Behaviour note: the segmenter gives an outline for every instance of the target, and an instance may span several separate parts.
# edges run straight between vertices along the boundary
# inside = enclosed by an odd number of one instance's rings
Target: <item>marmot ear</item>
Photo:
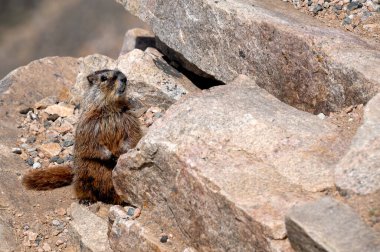
[[[87,79],[91,87],[93,85],[96,78],[96,75],[95,74],[91,74],[87,76]]]

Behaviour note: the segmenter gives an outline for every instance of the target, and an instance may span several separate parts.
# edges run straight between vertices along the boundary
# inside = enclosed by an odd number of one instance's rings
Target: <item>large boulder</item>
[[[242,73],[257,79],[257,84],[283,101],[300,109],[317,113],[337,110],[348,105],[365,103],[380,90],[380,69],[380,46],[374,43],[342,31],[328,27],[315,19],[278,0],[261,1],[257,0],[229,0],[221,1],[199,0],[170,1],[162,0],[116,0],[130,12],[149,24],[158,38],[171,48],[181,54],[189,61],[204,71],[227,83]]]
[[[336,180],[336,186],[345,193],[352,192],[359,194],[371,194],[380,191],[380,94],[378,94],[369,102],[365,108],[364,115],[364,123],[359,129],[352,142],[352,144],[349,150],[339,163],[335,172]]]
[[[121,157],[114,171],[114,183],[117,191],[124,199],[142,208],[142,214],[149,215],[152,221],[164,229],[176,228],[187,245],[202,250],[220,250],[268,251],[278,245],[286,236],[283,218],[287,210],[297,203],[320,197],[318,192],[333,187],[333,167],[343,154],[343,147],[336,126],[320,119],[316,116],[295,109],[279,101],[245,76],[240,76],[231,84],[212,88],[199,94],[187,96],[180,102],[169,108],[164,117],[156,122],[134,150]],[[280,247],[284,248],[288,245],[284,242]]]

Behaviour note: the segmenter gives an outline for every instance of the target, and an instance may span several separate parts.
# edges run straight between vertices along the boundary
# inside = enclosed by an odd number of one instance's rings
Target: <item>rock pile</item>
[[[283,0],[283,1],[292,3],[297,8],[323,19],[339,21],[342,26],[351,31],[358,29],[365,31],[367,36],[380,39],[380,1],[376,0],[325,0]]]
[[[21,158],[30,166],[34,169],[44,167],[48,167],[65,164],[72,165],[73,157],[74,133],[74,129],[80,112],[72,105],[67,104],[65,101],[60,101],[57,97],[51,96],[43,99],[35,104],[33,108],[29,108],[19,111],[25,114],[25,120],[18,126],[24,131],[19,140],[19,148],[14,149],[13,152],[20,154]]]

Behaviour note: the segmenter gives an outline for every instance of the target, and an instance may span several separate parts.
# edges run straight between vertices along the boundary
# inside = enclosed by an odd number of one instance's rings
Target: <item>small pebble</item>
[[[52,163],[53,163],[57,162],[60,157],[58,156],[52,156],[54,157],[50,158],[49,162]]]
[[[18,154],[22,154],[22,150],[19,148],[12,148],[12,153]]]
[[[52,225],[57,226],[59,226],[61,224],[60,221],[55,219],[55,220],[52,221]]]
[[[56,162],[57,164],[61,164],[64,163],[64,159],[63,159],[59,157]]]
[[[169,237],[167,235],[163,235],[160,239],[161,244],[162,243],[166,243],[168,241]]]
[[[49,121],[45,121],[44,123],[44,127],[47,128],[49,128],[51,126],[51,122]]]
[[[36,137],[34,136],[29,136],[26,140],[25,142],[28,144],[31,144],[35,142],[36,141]]]
[[[32,165],[33,169],[38,169],[42,167],[41,163],[37,162],[36,162]]]
[[[320,118],[322,120],[326,118],[326,116],[322,113],[321,113],[317,115],[319,119]]]
[[[59,246],[63,244],[65,242],[60,239],[58,239],[55,244],[57,246]]]
[[[33,166],[34,162],[33,158],[29,157],[26,161],[26,162],[29,166]]]
[[[128,208],[127,213],[128,214],[126,215],[133,216],[135,212],[135,208],[129,207],[131,208]]]
[[[72,140],[65,140],[62,145],[64,146],[62,147],[69,147],[73,145],[74,145],[74,141]]]

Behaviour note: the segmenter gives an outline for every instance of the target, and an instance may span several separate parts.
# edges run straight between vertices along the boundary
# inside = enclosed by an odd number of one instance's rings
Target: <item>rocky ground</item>
[[[64,58],[48,58],[33,62],[27,66],[19,68],[2,82],[2,87],[7,89],[6,85],[10,82],[11,87],[1,96],[2,116],[9,119],[2,121],[2,133],[5,138],[2,149],[7,151],[2,154],[2,172],[11,172],[6,176],[1,177],[4,182],[2,189],[6,193],[0,202],[1,219],[0,228],[5,230],[0,237],[5,247],[0,247],[1,251],[13,250],[18,251],[79,251],[83,246],[93,251],[99,251],[97,246],[107,244],[108,214],[110,206],[99,203],[85,209],[72,203],[77,202],[71,186],[46,192],[25,191],[21,186],[20,179],[27,169],[39,169],[59,165],[72,165],[73,157],[74,133],[79,114],[80,95],[85,91],[85,77],[92,71],[106,67],[114,68],[118,65],[128,76],[130,85],[128,95],[134,114],[139,118],[143,131],[147,130],[173,102],[189,92],[198,90],[187,78],[167,64],[157,50],[150,48],[146,52],[135,50],[119,58],[118,62],[105,56],[95,55],[80,59]],[[157,241],[165,244],[172,235],[163,232],[155,234]],[[54,87],[35,93],[32,89],[44,83],[53,83]],[[105,232],[96,236],[87,234],[100,226],[105,225]],[[126,208],[126,215],[131,214],[131,219],[138,217],[138,210]],[[22,92],[20,88],[26,80],[29,85]],[[23,161],[19,163],[5,163],[14,159]],[[14,235],[17,238],[8,243],[4,242]],[[91,228],[94,223],[94,219],[98,220],[98,224]],[[15,165],[19,165],[16,170],[11,170]],[[17,135],[17,141],[10,140]],[[17,98],[22,96],[26,96],[24,100]],[[97,64],[104,64],[105,60],[109,66]],[[88,217],[91,211],[95,215]],[[16,185],[17,190],[11,189]],[[152,75],[145,75],[148,71]]]
[[[332,27],[341,27],[347,30],[368,38],[371,38],[380,41],[380,1],[376,0],[304,0],[282,0],[285,2],[290,2],[298,9],[308,14],[313,16]]]
[[[151,23],[157,13],[161,19],[155,19],[153,30],[162,35],[160,47],[166,55],[151,47],[154,38],[150,32],[141,30],[128,31],[118,60],[97,54],[81,58],[50,57],[35,61],[14,71],[0,82],[0,251],[178,251],[189,252],[214,250],[303,251],[309,247],[321,247],[327,251],[378,251],[380,238],[380,173],[378,168],[379,152],[380,95],[376,95],[378,70],[364,64],[376,62],[376,45],[366,49],[367,61],[356,61],[355,54],[346,54],[344,63],[329,49],[330,37],[292,37],[292,48],[282,32],[299,26],[284,27],[278,16],[265,8],[278,1],[265,2],[250,0],[257,9],[242,8],[239,1],[208,2],[197,12],[188,13],[198,6],[189,0],[187,8],[178,8],[173,13],[172,5],[163,3],[160,10],[139,9],[140,0],[124,5]],[[122,70],[129,79],[128,98],[146,134],[136,148],[121,156],[113,174],[116,191],[133,206],[122,207],[98,203],[88,206],[79,205],[70,186],[46,192],[26,191],[21,185],[21,177],[29,170],[61,165],[72,165],[75,126],[80,114],[80,102],[87,89],[86,76],[93,71],[105,68]],[[225,50],[204,42],[211,36],[203,37],[198,33],[191,36],[191,43],[182,43],[189,38],[187,26],[182,27],[179,38],[172,34],[170,18],[180,15],[188,23],[208,21],[204,29],[217,30],[214,36],[222,35],[220,42],[226,37],[239,42],[240,49],[221,65],[213,65],[229,53],[215,55],[206,53],[201,59],[196,57],[204,48],[195,49],[186,62],[187,46],[197,44],[210,46],[205,50]],[[277,65],[272,65],[271,57],[254,61],[244,41],[233,36],[246,36],[243,30],[232,33],[219,33],[212,20],[202,11],[208,8],[222,20],[225,13],[243,11],[239,17],[239,28],[264,17],[268,25],[258,24],[258,33],[249,34],[264,49],[268,45]],[[328,30],[332,38],[336,32],[348,41],[350,53],[361,48],[360,41],[336,30]],[[295,19],[304,17],[285,4],[279,6],[294,14]],[[180,54],[171,54],[165,43],[178,47]],[[288,84],[292,89],[279,89],[271,81]],[[209,76],[219,76],[226,83],[216,82]],[[270,44],[275,40],[287,50],[277,51],[279,45]],[[301,85],[299,75],[311,77]],[[225,25],[235,25],[230,15]],[[310,47],[312,51],[308,57],[301,56]],[[317,28],[311,26],[302,31],[309,32]],[[305,25],[315,22],[305,18]],[[249,19],[252,12],[256,15],[254,20]],[[298,69],[294,73],[289,65]],[[309,85],[312,80],[319,85]],[[231,27],[222,26],[227,32]]]

